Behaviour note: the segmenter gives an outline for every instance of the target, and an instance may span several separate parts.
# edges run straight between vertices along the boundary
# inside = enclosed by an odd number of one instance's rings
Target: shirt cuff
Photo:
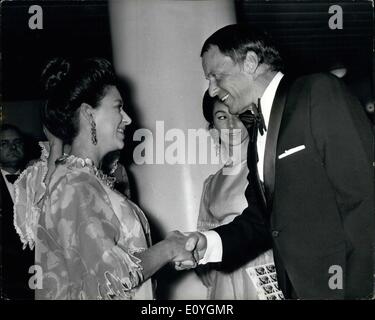
[[[205,264],[211,262],[221,262],[222,260],[222,256],[223,250],[222,245],[222,241],[218,233],[214,231],[210,230],[208,231],[200,232],[205,235],[207,240],[207,248],[204,257],[200,260],[198,264]]]

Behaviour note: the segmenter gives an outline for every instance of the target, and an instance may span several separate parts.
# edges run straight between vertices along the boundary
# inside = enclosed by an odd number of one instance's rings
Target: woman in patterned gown
[[[247,149],[249,140],[248,132],[238,116],[230,114],[227,106],[216,98],[211,98],[206,91],[203,100],[203,114],[209,125],[210,132],[215,142],[221,148],[221,154],[229,155],[226,165],[214,174],[209,176],[204,183],[197,226],[199,231],[205,231],[230,222],[247,207],[247,202],[244,194],[248,183]],[[208,289],[208,299],[258,299],[256,289],[247,273],[246,268],[273,262],[272,250],[269,250],[244,266],[231,273],[220,272],[210,268],[210,264],[198,267],[197,272],[203,283]]]
[[[149,225],[145,216],[138,206],[121,194],[113,189],[113,178],[108,177],[98,169],[103,158],[107,153],[124,147],[124,129],[132,121],[123,109],[123,100],[116,86],[116,80],[112,67],[109,62],[103,59],[88,59],[74,63],[63,59],[53,59],[46,67],[42,76],[47,95],[47,99],[44,112],[44,122],[49,137],[51,153],[45,152],[40,161],[27,169],[17,181],[17,192],[15,224],[24,244],[35,245],[35,262],[42,276],[36,283],[36,299],[154,299],[150,276],[168,262],[181,258],[191,258],[191,253],[184,250],[185,238],[180,232],[172,232],[163,241],[151,246]],[[62,155],[62,144],[70,145],[70,154]]]

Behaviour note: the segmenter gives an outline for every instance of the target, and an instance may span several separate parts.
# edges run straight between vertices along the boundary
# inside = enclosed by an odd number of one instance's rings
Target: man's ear
[[[254,51],[248,50],[244,62],[244,71],[248,73],[253,74],[256,70],[259,64],[259,59],[257,55]]]
[[[90,123],[93,121],[94,117],[95,110],[93,107],[86,103],[82,103],[80,107],[80,113],[82,117]]]

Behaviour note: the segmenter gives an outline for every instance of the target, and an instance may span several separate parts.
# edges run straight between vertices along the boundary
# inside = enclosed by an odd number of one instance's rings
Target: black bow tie
[[[6,174],[5,176],[9,183],[13,184],[18,178],[19,176],[19,174]]]
[[[260,99],[258,99],[258,105],[257,107],[254,103],[250,106],[250,110],[247,110],[243,113],[238,116],[248,130],[253,127],[251,139],[251,141],[254,141],[256,137],[258,130],[262,136],[266,130],[267,131],[261,108]]]

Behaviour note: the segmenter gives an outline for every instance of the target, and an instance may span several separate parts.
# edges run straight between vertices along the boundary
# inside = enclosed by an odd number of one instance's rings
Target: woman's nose
[[[126,112],[122,110],[121,115],[122,113],[122,121],[124,121],[126,125],[129,125],[132,121],[130,117],[128,116]]]
[[[236,122],[235,124],[236,120],[234,116],[230,116],[228,120],[228,125],[229,129],[231,129],[235,128]]]

